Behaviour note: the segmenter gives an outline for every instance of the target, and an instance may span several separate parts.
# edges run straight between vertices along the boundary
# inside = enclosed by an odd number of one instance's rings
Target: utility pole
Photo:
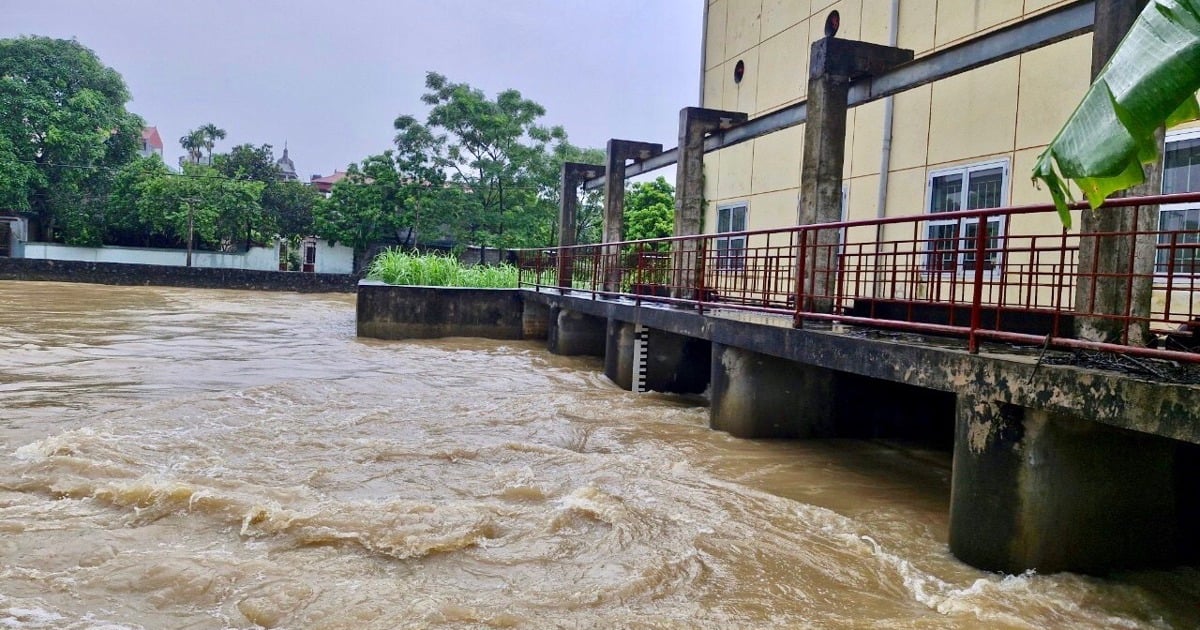
[[[185,267],[192,267],[192,258],[194,235],[194,203],[200,201],[198,198],[187,197],[182,199],[188,204],[188,226],[187,249]]]

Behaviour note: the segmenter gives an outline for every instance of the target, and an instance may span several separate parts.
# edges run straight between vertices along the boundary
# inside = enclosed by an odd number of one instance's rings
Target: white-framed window
[[[1007,161],[996,161],[934,171],[930,172],[927,187],[927,212],[932,216],[927,223],[926,244],[926,267],[928,271],[943,273],[975,271],[976,263],[976,239],[979,227],[979,219],[960,219],[938,220],[935,215],[951,212],[1003,207],[1007,199],[1009,168]],[[986,231],[988,252],[984,256],[983,266],[986,271],[994,271],[1001,263],[999,250],[1005,226],[1001,216],[987,219]]]
[[[746,242],[746,235],[718,238],[715,243],[717,251],[717,263],[718,269],[741,269],[744,265]],[[746,231],[747,227],[748,204],[744,201],[739,203],[719,206],[717,210],[717,232],[721,233]]]
[[[1200,274],[1200,204],[1168,204],[1160,206],[1158,248],[1156,259],[1156,273],[1163,274],[1195,275]],[[1169,134],[1166,139],[1164,155],[1162,193],[1167,194],[1193,192],[1200,192],[1200,129]]]

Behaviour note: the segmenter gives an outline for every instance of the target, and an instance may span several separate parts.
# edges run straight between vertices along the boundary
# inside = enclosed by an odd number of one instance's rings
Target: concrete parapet
[[[462,336],[496,339],[523,339],[524,310],[520,292],[515,289],[490,289],[396,286],[373,281],[361,281],[358,286],[357,307],[357,336],[384,339],[418,339]]]
[[[586,355],[601,357],[605,356],[606,348],[607,320],[567,309],[551,308],[549,314],[549,327],[547,337],[547,347],[551,353],[566,356]]]
[[[835,378],[832,371],[731,346],[714,343],[712,347],[710,427],[743,438],[809,438],[834,436]]]
[[[964,395],[959,397],[952,481],[949,544],[954,556],[981,569],[1018,573],[1029,570],[1046,573],[1060,571],[1100,573],[1119,568],[1166,566],[1184,563],[1180,512],[1186,509],[1177,484],[1176,455],[1183,445],[1175,441],[1042,410],[1029,409]]]

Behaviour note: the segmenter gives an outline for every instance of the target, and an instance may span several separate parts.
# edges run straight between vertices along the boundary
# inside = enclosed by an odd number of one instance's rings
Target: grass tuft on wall
[[[493,288],[516,288],[518,284],[517,268],[507,264],[493,266],[477,265],[465,265],[455,258],[436,254],[421,254],[395,249],[389,249],[379,254],[372,262],[368,270],[367,278],[395,285],[448,287]]]

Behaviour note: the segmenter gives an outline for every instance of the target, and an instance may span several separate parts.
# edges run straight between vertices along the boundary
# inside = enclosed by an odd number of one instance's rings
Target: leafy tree
[[[162,237],[144,217],[139,203],[142,193],[140,186],[146,181],[170,176],[170,172],[159,157],[153,155],[148,157],[140,157],[121,168],[115,175],[108,200],[105,221],[106,234],[104,241],[109,244],[139,246],[150,246],[164,243],[155,243],[156,237]]]
[[[453,83],[440,74],[429,72],[426,76],[426,93],[422,97],[423,102],[431,106],[427,121],[430,128],[446,133],[446,163],[453,182],[470,190],[475,200],[461,220],[462,235],[474,243],[493,246],[520,245],[531,236],[526,213],[545,203],[538,195],[536,172],[550,142],[566,139],[562,127],[543,127],[536,123],[546,112],[542,106],[521,96],[517,90],[506,90],[489,99],[483,92],[464,83]]]
[[[207,123],[197,130],[203,135],[203,147],[207,150],[210,164],[212,163],[212,152],[216,141],[226,138],[226,130],[218,128],[214,123]]]
[[[624,240],[640,240],[671,237],[674,230],[674,188],[660,175],[654,181],[636,183],[627,189],[625,195],[624,220]]]
[[[244,237],[247,241],[264,233],[256,221],[262,216],[261,200],[264,183],[227,179],[204,165],[185,165],[183,175],[171,173],[158,161],[147,158],[130,165],[119,172],[108,204],[112,217],[112,225],[121,229],[125,235],[136,234],[146,243],[155,243],[170,246],[186,246],[190,212],[197,246],[208,249],[227,250]]]
[[[370,245],[380,240],[388,234],[393,224],[390,208],[383,197],[384,187],[373,186],[357,165],[351,164],[347,171],[347,177],[334,185],[328,198],[320,201],[315,207],[313,224],[316,234],[333,242],[345,244],[355,250],[355,269],[363,268],[363,259]]]
[[[180,138],[181,147],[187,151],[189,160],[193,164],[199,164],[203,155],[202,151],[206,145],[206,137],[202,129],[195,129],[188,132]]]
[[[314,234],[314,210],[323,197],[310,186],[295,181],[287,182],[277,181],[266,185],[262,191],[261,202],[264,213],[273,224],[276,232],[282,237],[302,237]]]
[[[102,231],[95,222],[103,217],[103,207],[113,175],[112,171],[134,158],[143,122],[124,108],[130,97],[124,81],[116,71],[103,65],[93,52],[76,41],[36,37],[0,40],[0,165],[0,202],[31,216],[36,229],[44,239],[60,238],[73,243],[98,244]]]
[[[233,147],[228,154],[221,154],[213,157],[213,165],[219,173],[229,178],[256,181],[267,183],[274,182],[279,179],[280,170],[276,163],[271,144],[266,144],[256,147],[251,144],[247,143]]]

